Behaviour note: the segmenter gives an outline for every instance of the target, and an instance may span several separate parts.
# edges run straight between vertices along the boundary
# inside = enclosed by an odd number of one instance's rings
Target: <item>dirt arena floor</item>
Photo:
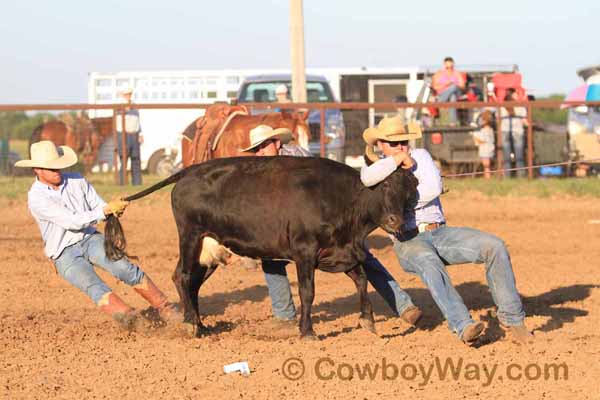
[[[296,398],[308,399],[399,398],[463,398],[600,399],[600,210],[597,199],[565,198],[485,198],[478,194],[448,195],[443,199],[450,224],[471,226],[495,233],[507,242],[527,314],[526,323],[535,333],[535,343],[526,348],[511,342],[493,317],[494,308],[481,265],[463,265],[450,267],[451,277],[475,319],[487,322],[485,336],[471,348],[461,343],[449,330],[426,289],[417,278],[401,271],[386,235],[377,230],[369,240],[375,254],[380,258],[425,313],[419,329],[411,329],[392,315],[377,293],[370,291],[376,314],[378,336],[357,328],[358,301],[352,281],[344,275],[317,272],[313,317],[319,341],[300,341],[297,329],[277,329],[270,323],[270,303],[262,272],[239,269],[219,269],[201,290],[201,301],[205,324],[214,329],[212,334],[199,340],[168,329],[130,333],[121,331],[82,294],[61,280],[43,254],[38,229],[24,204],[2,202],[0,234],[0,396],[8,399],[87,398],[125,399]],[[122,220],[132,254],[139,255],[142,268],[175,300],[176,292],[170,278],[177,259],[177,237],[166,193],[132,205]],[[147,305],[128,287],[101,273],[118,294],[138,309]],[[223,365],[246,360],[251,370],[250,376],[223,373]],[[298,301],[295,268],[288,267],[296,305]]]

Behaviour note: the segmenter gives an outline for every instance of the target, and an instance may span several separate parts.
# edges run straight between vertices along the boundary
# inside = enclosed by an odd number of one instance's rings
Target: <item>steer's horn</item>
[[[368,160],[372,163],[373,163],[379,160],[379,158],[375,152],[374,147],[375,146],[370,145],[366,145],[365,151],[365,155]]]

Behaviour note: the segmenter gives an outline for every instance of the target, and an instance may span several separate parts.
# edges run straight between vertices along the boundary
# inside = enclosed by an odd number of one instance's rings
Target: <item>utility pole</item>
[[[305,66],[304,43],[303,3],[303,0],[290,0],[290,43],[292,74],[292,102],[306,103],[306,85]]]

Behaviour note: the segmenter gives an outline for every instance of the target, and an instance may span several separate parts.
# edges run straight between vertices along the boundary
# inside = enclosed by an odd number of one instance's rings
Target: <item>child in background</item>
[[[484,169],[484,178],[487,179],[491,178],[490,167],[491,161],[494,157],[495,148],[494,143],[494,131],[492,127],[493,117],[490,111],[486,110],[480,115],[481,128],[473,134],[475,143],[478,147],[480,159]]]

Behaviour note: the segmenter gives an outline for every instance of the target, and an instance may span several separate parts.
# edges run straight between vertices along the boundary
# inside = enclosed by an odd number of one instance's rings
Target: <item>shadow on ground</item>
[[[576,318],[588,315],[588,311],[578,308],[563,306],[563,304],[583,300],[590,296],[591,290],[600,286],[589,284],[579,284],[556,288],[536,296],[522,297],[527,316],[544,316],[550,319],[536,331],[548,332],[562,328],[565,324],[574,322]],[[479,341],[480,345],[495,342],[505,335],[495,316],[495,306],[487,286],[477,282],[467,282],[456,286],[457,290],[470,310],[476,311],[488,309],[487,313],[482,319],[487,325],[486,333]],[[200,297],[202,315],[222,315],[228,306],[248,301],[253,302],[263,301],[268,295],[267,286],[255,285],[250,287],[225,293],[217,293]],[[320,302],[313,305],[312,314],[314,323],[331,321],[343,316],[358,314],[359,310],[358,294],[353,294],[330,301]],[[445,322],[427,289],[413,288],[405,290],[416,304],[423,310],[424,314],[417,329],[433,330]],[[392,318],[396,316],[379,295],[371,292],[370,296],[376,317]],[[326,336],[331,337],[354,330],[351,326],[336,332],[332,332]],[[234,329],[234,325],[220,324],[218,333]],[[392,336],[403,336],[415,330],[409,328]]]

